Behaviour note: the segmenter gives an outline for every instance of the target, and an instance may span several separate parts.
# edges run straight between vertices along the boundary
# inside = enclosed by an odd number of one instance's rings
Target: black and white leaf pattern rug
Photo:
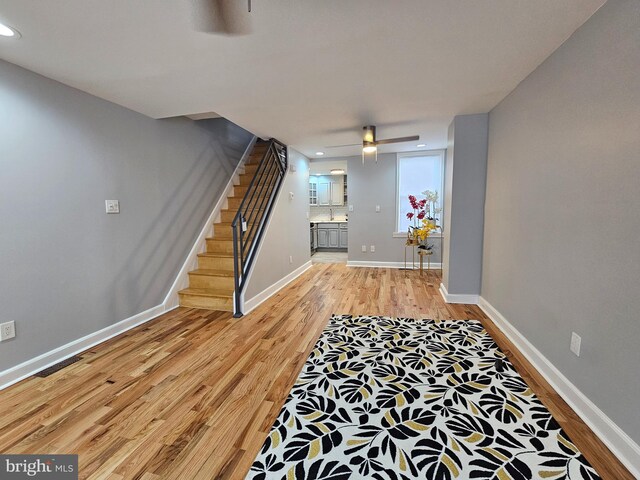
[[[321,479],[325,480],[370,479],[388,480],[401,479],[453,480],[472,479],[596,479],[600,478],[527,385],[478,321],[440,321],[368,316],[334,316],[316,343],[248,475],[248,479]]]

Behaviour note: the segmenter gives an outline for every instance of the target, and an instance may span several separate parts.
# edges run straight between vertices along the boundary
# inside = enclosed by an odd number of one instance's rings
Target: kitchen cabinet
[[[348,246],[348,231],[346,222],[330,222],[325,223],[317,223],[317,248],[334,249],[346,249]]]
[[[317,177],[310,180],[309,193],[310,205],[317,206],[342,206],[346,204],[346,176],[342,175],[327,176]]]
[[[317,206],[318,204],[317,184],[310,181],[309,186],[309,204],[312,206]]]
[[[339,231],[339,247],[342,248],[348,248],[348,231],[345,226],[345,228],[340,228]]]
[[[342,176],[338,176],[340,177],[335,180],[331,180],[331,205],[336,206],[344,206],[344,182]]]
[[[329,236],[329,230],[322,228],[318,227],[317,234],[317,247],[320,248],[328,248],[329,244],[328,238]]]
[[[318,205],[323,206],[327,206],[331,205],[331,183],[326,181],[322,181],[317,184],[317,195]]]
[[[338,248],[340,247],[339,236],[339,230],[338,228],[334,228],[329,230],[328,229],[329,235],[329,248]]]

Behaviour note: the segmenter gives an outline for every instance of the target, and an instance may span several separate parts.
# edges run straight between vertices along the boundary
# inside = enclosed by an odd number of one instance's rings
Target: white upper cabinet
[[[331,204],[335,206],[340,206],[344,205],[344,185],[343,176],[335,176],[331,181]]]
[[[309,191],[310,205],[317,206],[341,206],[345,205],[345,177],[342,175],[333,175],[331,176],[319,176],[310,180],[310,187]]]
[[[318,205],[325,206],[330,205],[331,197],[331,184],[325,180],[321,180],[318,184],[317,188],[318,196]]]

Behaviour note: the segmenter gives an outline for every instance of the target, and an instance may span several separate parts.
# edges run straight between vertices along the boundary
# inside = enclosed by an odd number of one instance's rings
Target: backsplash
[[[348,207],[345,206],[341,207],[313,206],[310,206],[310,221],[315,222],[325,221],[329,221],[331,216],[330,210],[334,211],[333,212],[334,220],[346,220],[348,212]]]

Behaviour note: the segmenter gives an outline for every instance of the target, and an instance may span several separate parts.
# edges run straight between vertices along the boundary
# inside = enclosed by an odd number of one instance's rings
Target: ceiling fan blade
[[[246,4],[237,0],[192,0],[192,15],[195,30],[207,33],[213,33],[231,35],[242,35],[251,33],[250,18]]]
[[[362,145],[361,141],[360,143],[352,144],[336,145],[328,146],[323,147],[325,148],[337,148],[355,146],[360,146]]]
[[[416,136],[411,136],[394,138],[381,140],[377,140],[375,141],[376,145],[388,144],[406,142],[412,141],[416,141],[420,139],[420,135],[414,135]]]

